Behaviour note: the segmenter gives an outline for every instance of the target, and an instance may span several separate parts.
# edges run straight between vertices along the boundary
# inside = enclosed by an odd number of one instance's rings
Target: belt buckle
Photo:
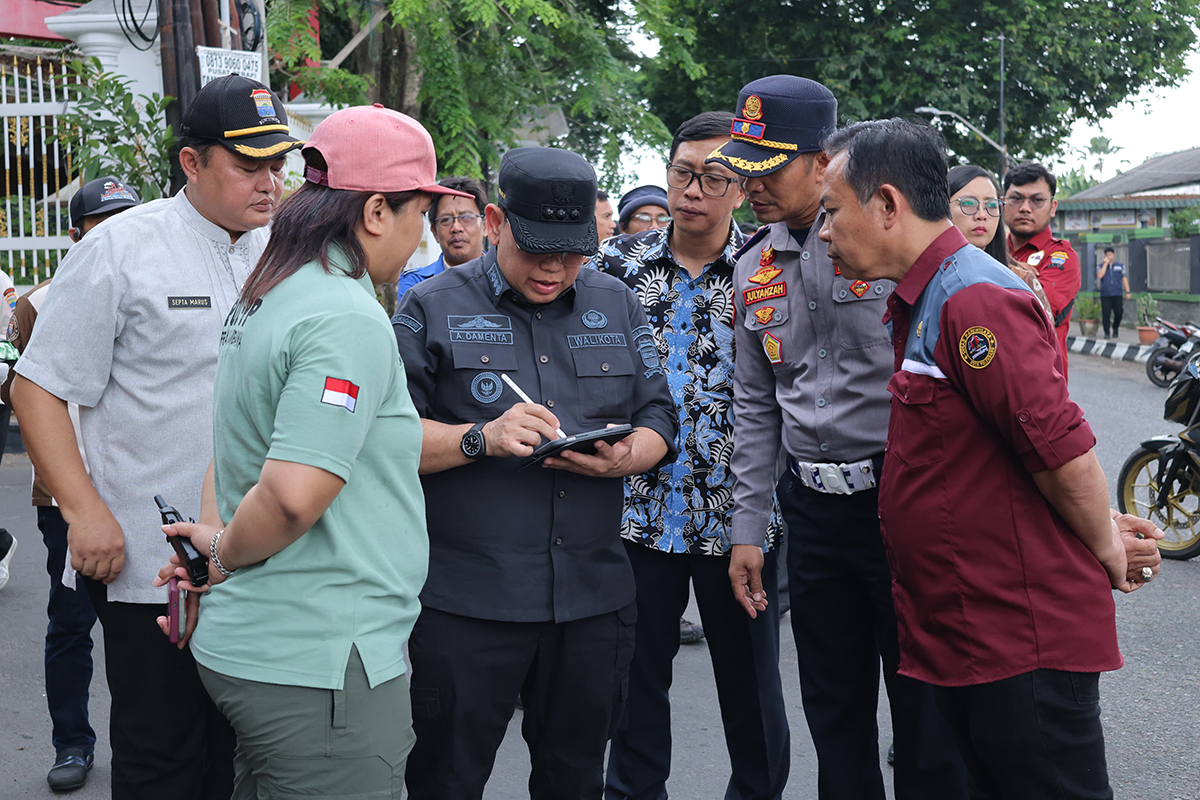
[[[821,473],[821,477],[825,485],[825,492],[833,494],[852,494],[853,490],[847,482],[843,473],[843,464],[825,464],[817,465]]]

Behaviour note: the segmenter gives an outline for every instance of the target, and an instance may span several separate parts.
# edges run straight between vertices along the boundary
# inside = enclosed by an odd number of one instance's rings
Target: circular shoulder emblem
[[[473,397],[478,401],[485,404],[489,404],[498,400],[504,388],[498,375],[490,372],[481,372],[472,381],[471,390]]]
[[[762,118],[762,103],[760,98],[756,95],[749,95],[745,101],[743,109],[743,115],[746,119],[754,121]]]
[[[975,326],[966,330],[960,339],[959,350],[962,360],[969,366],[975,369],[982,369],[988,366],[996,355],[997,345],[995,337],[987,328]]]
[[[582,322],[584,326],[590,329],[599,329],[607,326],[607,317],[602,313],[593,309],[585,312],[582,316]]]

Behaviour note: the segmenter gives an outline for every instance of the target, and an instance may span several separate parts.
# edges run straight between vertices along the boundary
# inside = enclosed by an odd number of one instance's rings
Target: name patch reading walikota
[[[208,308],[212,307],[210,296],[167,296],[168,309]]]
[[[575,349],[587,347],[614,346],[627,347],[626,340],[624,334],[618,333],[597,333],[595,334],[580,334],[567,336],[569,347]]]

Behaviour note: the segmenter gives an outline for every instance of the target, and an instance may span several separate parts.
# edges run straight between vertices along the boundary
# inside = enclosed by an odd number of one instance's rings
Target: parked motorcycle
[[[1153,326],[1159,332],[1159,337],[1152,345],[1146,364],[1147,375],[1151,382],[1160,387],[1168,387],[1192,355],[1200,351],[1200,325],[1190,322],[1184,325],[1177,325],[1161,318],[1156,318]]]
[[[1189,559],[1200,553],[1200,362],[1193,360],[1184,364],[1177,378],[1171,386],[1164,404],[1164,419],[1186,426],[1177,436],[1164,435],[1145,440],[1125,461],[1118,479],[1118,505],[1121,511],[1152,521],[1167,534],[1158,544],[1164,558]]]

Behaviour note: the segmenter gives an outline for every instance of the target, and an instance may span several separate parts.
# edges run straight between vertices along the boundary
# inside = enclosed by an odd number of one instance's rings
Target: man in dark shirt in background
[[[1106,339],[1117,337],[1123,315],[1123,296],[1125,300],[1131,299],[1131,292],[1124,264],[1115,263],[1115,248],[1105,247],[1103,259],[1097,270],[1096,278],[1101,299],[1103,328]]]
[[[634,577],[620,539],[623,477],[675,459],[676,414],[645,312],[633,292],[615,278],[579,267],[597,250],[595,173],[584,159],[566,150],[522,147],[505,153],[499,172],[499,204],[486,206],[486,230],[493,249],[481,259],[425,281],[404,296],[393,322],[411,393],[425,430],[421,462],[431,549],[429,578],[421,595],[423,609],[410,641],[415,745],[405,780],[411,800],[463,800],[480,798],[519,695],[525,708],[522,730],[531,752],[530,797],[600,800],[605,748],[625,699],[636,615]],[[596,455],[570,453],[521,469],[540,442],[622,423],[632,423],[635,432],[611,446],[596,444]],[[538,401],[527,403],[502,375]]]

